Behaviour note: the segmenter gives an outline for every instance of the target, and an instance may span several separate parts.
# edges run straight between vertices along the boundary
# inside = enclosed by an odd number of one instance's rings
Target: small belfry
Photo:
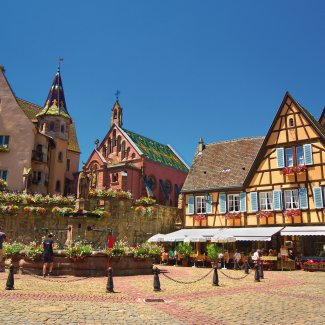
[[[123,123],[122,120],[123,114],[123,110],[119,103],[119,96],[120,92],[118,89],[115,94],[116,98],[115,104],[114,105],[111,111],[111,116],[110,127],[115,124],[119,126],[120,127],[122,127]]]

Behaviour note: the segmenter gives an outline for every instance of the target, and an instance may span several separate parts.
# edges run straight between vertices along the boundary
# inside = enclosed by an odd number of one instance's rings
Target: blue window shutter
[[[299,198],[300,208],[303,209],[308,209],[308,192],[307,188],[299,188]]]
[[[313,164],[312,149],[312,145],[310,144],[307,144],[303,145],[304,156],[305,164],[306,165],[311,165]]]
[[[212,194],[208,195],[207,194],[206,201],[206,213],[211,214],[212,212]]]
[[[226,194],[219,194],[219,212],[222,213],[226,213]]]
[[[281,210],[282,210],[282,191],[280,190],[275,190],[274,189],[273,194],[274,210],[278,211]]]
[[[284,158],[285,158],[284,155],[284,148],[276,148],[277,160],[277,168],[283,168],[285,167]]]
[[[314,200],[314,204],[316,209],[323,208],[323,203],[322,192],[322,188],[320,187],[314,187],[313,190]]]
[[[194,196],[189,196],[188,199],[188,214],[194,214]]]
[[[258,205],[257,192],[251,192],[250,195],[250,208],[251,212],[257,212],[258,210]]]
[[[246,192],[240,192],[240,212],[246,212]]]

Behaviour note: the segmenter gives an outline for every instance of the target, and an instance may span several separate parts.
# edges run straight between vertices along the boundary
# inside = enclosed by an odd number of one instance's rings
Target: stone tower
[[[62,81],[61,79],[60,68],[58,68],[44,106],[40,113],[37,114],[39,132],[51,137],[55,143],[55,149],[51,152],[51,156],[49,157],[50,171],[50,175],[48,175],[49,191],[50,194],[59,193],[63,193],[65,188],[65,174],[67,166],[68,146],[69,127],[72,122],[72,120],[67,110],[66,105]]]

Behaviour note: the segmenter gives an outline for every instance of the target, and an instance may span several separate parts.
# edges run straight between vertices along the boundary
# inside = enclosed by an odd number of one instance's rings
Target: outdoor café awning
[[[270,241],[272,236],[280,231],[284,227],[249,227],[245,228],[229,228],[225,229],[222,233],[223,235],[227,235],[235,237],[237,241]]]
[[[195,242],[197,237],[204,237],[208,242],[214,235],[219,235],[231,237],[235,237],[237,241],[271,241],[271,236],[277,233],[283,229],[283,227],[250,227],[248,228],[207,228],[183,229],[164,235],[161,241],[166,242],[180,242],[185,240]]]
[[[289,236],[293,235],[298,236],[325,236],[325,226],[300,226],[296,227],[290,226],[289,227],[285,227],[281,232],[281,236]]]

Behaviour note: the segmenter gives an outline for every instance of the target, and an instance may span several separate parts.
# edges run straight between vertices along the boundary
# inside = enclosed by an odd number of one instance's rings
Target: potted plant
[[[177,246],[176,250],[179,254],[183,256],[182,263],[183,266],[188,266],[189,264],[189,259],[190,255],[192,252],[192,247],[190,243],[184,243],[180,242]]]
[[[222,249],[218,246],[215,244],[209,244],[207,247],[207,252],[209,257],[211,261],[211,265],[212,267],[216,267],[217,265],[219,254],[222,253]]]

